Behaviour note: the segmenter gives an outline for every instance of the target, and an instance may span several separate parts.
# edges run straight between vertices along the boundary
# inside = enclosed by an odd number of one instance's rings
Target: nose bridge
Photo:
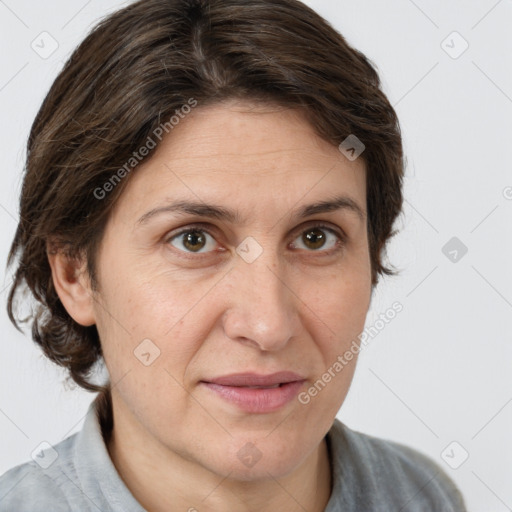
[[[240,258],[231,276],[232,283],[231,288],[233,295],[225,318],[224,327],[227,336],[234,340],[248,340],[256,344],[263,350],[277,350],[281,348],[297,333],[298,319],[294,297],[286,282],[285,267],[275,252],[268,249],[262,252],[256,259],[250,262]]]

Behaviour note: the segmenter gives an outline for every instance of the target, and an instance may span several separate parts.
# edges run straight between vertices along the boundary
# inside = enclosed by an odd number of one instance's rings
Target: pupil
[[[304,240],[306,244],[308,243],[316,249],[321,247],[325,242],[325,235],[320,229],[314,229],[304,234]]]
[[[205,241],[205,237],[201,233],[197,231],[193,231],[186,234],[184,244],[187,248],[193,251],[199,250],[204,247]],[[201,247],[197,247],[198,244]]]

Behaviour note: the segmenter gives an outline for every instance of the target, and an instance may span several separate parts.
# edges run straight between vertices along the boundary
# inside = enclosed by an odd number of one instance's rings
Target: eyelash
[[[336,236],[338,240],[334,248],[327,250],[320,249],[307,251],[313,253],[318,253],[324,256],[330,256],[341,250],[346,241],[346,237],[344,233],[333,228],[325,224],[320,222],[311,225],[299,232],[298,237],[309,230],[318,229],[324,230]],[[165,243],[168,244],[175,239],[186,234],[198,232],[204,232],[211,236],[215,240],[215,236],[207,225],[199,224],[194,224],[196,225],[186,227],[166,238]],[[180,256],[187,258],[192,258],[197,259],[203,257],[208,257],[213,251],[209,251],[205,253],[195,253],[178,249],[175,250],[180,253]]]

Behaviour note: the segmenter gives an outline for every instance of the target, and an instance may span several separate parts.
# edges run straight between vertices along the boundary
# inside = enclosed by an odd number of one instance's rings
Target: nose
[[[256,346],[263,351],[277,351],[283,349],[291,339],[299,333],[300,321],[297,305],[300,301],[295,294],[291,283],[286,282],[286,276],[279,266],[269,258],[262,257],[250,264],[239,260],[237,267],[231,274],[229,284],[229,305],[223,316],[223,325],[225,334],[232,340]]]

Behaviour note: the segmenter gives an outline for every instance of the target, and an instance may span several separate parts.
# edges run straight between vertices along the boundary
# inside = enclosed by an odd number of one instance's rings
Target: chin
[[[229,473],[229,479],[244,482],[251,482],[268,480],[272,478],[283,478],[295,470],[309,454],[299,450],[305,446],[301,443],[286,446],[272,441],[268,438],[255,443],[247,440],[238,441],[212,455],[211,461],[215,467],[214,472],[227,476]]]

